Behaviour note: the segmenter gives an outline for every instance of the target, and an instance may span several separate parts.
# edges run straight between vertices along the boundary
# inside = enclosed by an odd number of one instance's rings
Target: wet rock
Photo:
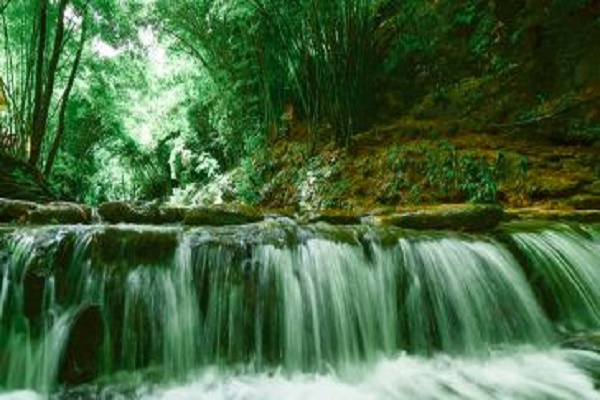
[[[45,205],[40,205],[30,202],[16,200],[0,199],[0,222],[26,222],[34,224],[87,224],[92,222],[92,211],[90,207],[73,203],[59,202],[50,203]]]
[[[288,247],[297,245],[301,241],[299,237],[298,227],[294,222],[282,220],[268,219],[263,222],[254,224],[241,225],[215,226],[204,227],[187,230],[186,235],[189,244],[192,248],[196,248],[205,246],[212,247],[223,247],[234,248],[267,244],[277,247]]]
[[[328,224],[318,224],[312,225],[301,226],[298,231],[298,243],[304,243],[313,238],[317,238],[337,243],[341,243],[355,245],[359,242],[364,233],[366,227],[358,225],[350,225],[344,226]]]
[[[24,292],[24,313],[34,327],[38,327],[41,321],[48,280],[51,276],[55,278],[55,292],[58,299],[62,299],[65,292],[72,287],[73,282],[63,278],[73,252],[73,247],[77,232],[59,228],[43,229],[36,235],[31,243],[27,239],[24,246],[16,251],[26,256],[26,265],[22,272],[22,277]]]
[[[26,201],[5,199],[0,197],[0,223],[5,222],[10,222],[19,221],[23,222],[26,220],[28,213],[34,210],[38,207],[35,203]]]
[[[566,201],[567,205],[568,205],[578,210],[600,210],[600,195],[578,195],[570,198]]]
[[[59,371],[58,379],[61,384],[68,385],[78,385],[87,383],[97,378],[100,371],[100,356],[104,340],[104,321],[100,307],[95,306],[89,306],[77,313],[72,324]]]
[[[142,264],[164,264],[172,262],[179,241],[178,230],[171,228],[165,228],[151,227],[138,229],[125,227],[109,227],[95,234],[92,253],[92,258],[95,264],[128,266]]]
[[[332,225],[349,225],[360,224],[361,220],[360,216],[355,214],[344,211],[334,210],[326,210],[324,211],[318,212],[307,215],[301,219],[302,222],[313,223],[323,222]]]
[[[39,271],[33,271],[26,274],[23,281],[24,291],[24,311],[25,315],[34,326],[37,326],[42,313],[44,298],[44,294],[46,282],[46,277],[39,273]]]
[[[109,223],[126,223],[149,224],[162,224],[183,222],[185,209],[176,207],[160,207],[157,203],[135,204],[124,202],[109,202],[99,205],[98,212],[102,220]]]
[[[506,210],[506,220],[536,220],[559,221],[586,223],[596,223],[600,222],[600,210],[580,210],[558,209],[526,208],[521,209],[510,209]]]
[[[128,223],[135,223],[152,222],[156,219],[158,212],[154,207],[136,207],[128,203],[122,202],[111,202],[107,203],[102,203],[97,210],[101,218],[104,222],[115,223],[119,223],[123,222]]]
[[[217,208],[197,207],[186,210],[184,221],[186,225],[224,226],[227,225],[240,225],[258,222],[264,220],[264,215],[254,208],[248,207],[237,206],[235,207],[221,207]]]
[[[290,221],[295,220],[296,216],[296,211],[290,208],[281,208],[277,209],[263,209],[263,213],[265,220],[269,220]]]
[[[57,202],[39,206],[28,213],[27,218],[27,222],[34,224],[88,224],[92,222],[92,211],[90,207],[72,203]]]
[[[111,382],[109,386],[104,382],[94,382],[70,387],[70,386],[61,387],[59,391],[50,398],[54,400],[75,400],[96,399],[113,400],[140,399],[145,391],[139,388],[139,384],[137,379],[133,379],[132,382]],[[153,380],[149,379],[152,382],[158,381],[158,377]]]
[[[415,211],[409,210],[405,212],[396,214],[371,217],[371,220],[377,224],[397,226],[402,228],[422,230],[439,230],[480,231],[495,228],[502,220],[504,216],[503,208],[498,205],[474,205],[466,204],[464,205],[447,205],[429,208]]]
[[[582,350],[595,352],[600,353],[600,332],[592,332],[590,333],[585,333],[575,334],[565,338],[561,344],[562,347],[566,348]]]
[[[161,223],[176,223],[183,222],[185,215],[186,208],[182,207],[160,207],[159,210],[158,220]]]

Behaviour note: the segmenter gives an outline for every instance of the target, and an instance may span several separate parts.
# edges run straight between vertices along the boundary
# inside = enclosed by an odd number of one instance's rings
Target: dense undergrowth
[[[511,138],[524,138],[543,152],[551,146],[593,146],[600,138],[598,106],[600,93],[597,74],[589,68],[598,51],[588,34],[598,31],[598,10],[589,2],[554,2],[545,8],[531,3],[473,1],[450,4],[411,1],[406,3],[347,1],[328,7],[317,1],[296,1],[293,6],[274,8],[276,2],[259,2],[257,28],[248,35],[259,35],[242,47],[261,46],[255,51],[273,64],[254,59],[260,70],[255,95],[265,111],[258,125],[263,131],[243,133],[248,155],[242,155],[230,197],[277,207],[344,208],[362,204],[376,205],[417,204],[441,202],[505,202],[518,205],[554,198],[550,182],[532,183],[541,174],[555,177],[557,182],[574,181],[582,187],[596,178],[590,159],[580,160],[581,171],[590,172],[581,182],[559,166],[551,175],[536,156],[526,151],[491,151],[475,146],[459,149],[452,142],[476,134],[495,135],[499,144],[510,146]],[[203,37],[194,42],[210,56],[217,56],[206,45],[211,39]],[[370,155],[357,156],[364,144],[371,142]],[[247,8],[245,18],[257,17]]]
[[[56,4],[43,0],[48,9],[48,37],[57,37],[60,9],[70,16],[66,27],[69,39],[81,32],[81,62],[70,97],[48,91],[50,108],[64,109],[64,113],[50,113],[37,168],[44,171],[58,197],[90,203],[119,199],[161,200],[182,203],[242,202],[280,207],[335,208],[444,202],[503,202],[519,205],[590,192],[600,173],[593,160],[600,138],[600,48],[595,38],[600,36],[600,7],[592,0],[510,1],[347,0],[332,2],[317,0],[197,0],[167,1],[78,3],[64,0]],[[37,136],[19,110],[35,111],[34,67],[61,89],[70,82],[66,73],[48,76],[53,54],[35,41],[41,16],[34,4],[28,14],[15,2],[2,9],[5,54],[0,57],[0,84],[7,106],[0,106],[5,138],[16,136],[18,146],[2,148],[19,158],[30,159],[27,146]],[[66,42],[60,59],[73,61],[78,53],[74,42]],[[554,159],[552,148],[568,162]],[[43,56],[31,65],[36,50]]]

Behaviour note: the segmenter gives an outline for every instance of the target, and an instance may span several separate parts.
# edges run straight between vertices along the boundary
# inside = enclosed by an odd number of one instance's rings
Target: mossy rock
[[[405,212],[384,216],[377,216],[372,219],[375,223],[383,225],[390,225],[402,228],[420,230],[445,230],[468,231],[481,231],[490,230],[496,227],[504,218],[504,213],[503,208],[499,205],[477,205],[465,204],[463,205],[447,205],[418,210],[408,210]]]
[[[568,205],[578,210],[600,210],[600,195],[589,195],[580,195],[574,196],[570,198],[566,201],[567,205]]]
[[[575,222],[582,223],[600,223],[600,210],[582,210],[560,209],[523,208],[525,209],[508,209],[506,212],[506,220],[530,220],[553,221]]]
[[[564,339],[560,346],[565,348],[581,350],[590,351],[600,354],[600,332],[592,332],[588,333],[583,333],[572,335]]]
[[[178,223],[183,221],[185,217],[185,213],[186,209],[183,207],[174,207],[168,206],[170,207],[159,207],[159,213],[158,220],[162,223]]]
[[[49,203],[51,204],[39,206],[28,213],[27,218],[27,222],[34,224],[88,224],[92,222],[92,211],[90,207],[72,203]]]
[[[107,266],[119,266],[123,265],[132,266],[143,264],[156,264],[163,265],[172,263],[179,240],[178,230],[172,229],[163,229],[155,228],[133,229],[121,227],[108,227],[94,234],[94,240],[92,254],[94,265]]]
[[[216,226],[237,225],[241,225],[258,222],[264,220],[264,215],[256,209],[248,207],[206,208],[208,207],[199,207],[187,209],[185,213],[184,222],[186,225],[199,226]]]
[[[109,223],[126,223],[149,224],[165,224],[182,222],[185,214],[185,209],[176,207],[162,207],[155,203],[139,204],[133,204],[125,202],[118,202],[111,202],[103,203],[98,207],[98,212],[102,220]]]
[[[104,331],[105,323],[100,307],[95,305],[91,305],[79,311],[74,318],[74,322],[71,326],[68,338],[60,365],[59,369],[58,380],[61,384],[69,386],[74,385],[78,385],[90,382],[97,378],[101,369],[100,356],[102,351],[104,340]]]
[[[29,213],[37,208],[38,206],[36,203],[25,201],[0,198],[0,223],[13,222],[19,221],[20,222],[25,222]]]
[[[317,223],[321,222],[326,223],[332,225],[351,225],[360,224],[361,220],[361,216],[356,214],[341,210],[326,210],[317,212],[307,215],[301,219],[302,222],[313,223]]]
[[[102,203],[98,208],[98,213],[101,217],[102,221],[111,223],[128,222],[134,223],[137,222],[143,218],[143,215],[139,214],[131,205],[125,202],[108,202],[106,203]]]
[[[265,219],[267,220],[257,223],[241,225],[208,226],[186,229],[186,239],[188,243],[192,248],[196,248],[205,246],[210,247],[241,247],[266,245],[270,245],[279,248],[284,248],[296,246],[301,240],[301,233],[297,224],[289,220]]]
[[[49,277],[56,277],[55,288],[57,299],[62,299],[73,283],[62,278],[68,269],[74,249],[74,244],[78,233],[74,229],[52,228],[43,228],[32,231],[28,228],[23,230],[16,229],[12,238],[13,245],[9,247],[15,251],[27,255],[27,268],[18,272],[22,274],[19,278],[23,282],[24,300],[24,312],[34,329],[38,329],[42,321],[41,317],[44,305],[45,293]],[[24,235],[28,240],[20,241],[20,235]]]

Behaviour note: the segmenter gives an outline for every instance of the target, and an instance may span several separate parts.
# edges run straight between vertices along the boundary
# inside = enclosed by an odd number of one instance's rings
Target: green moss
[[[139,229],[116,227],[109,227],[95,234],[93,241],[92,251],[94,263],[102,265],[130,266],[140,264],[154,264],[163,265],[172,263],[179,240],[178,231],[171,229]]]
[[[258,210],[248,207],[211,208],[202,207],[188,209],[185,214],[184,223],[188,225],[225,226],[226,225],[241,225],[261,221],[265,218]]]
[[[472,231],[482,231],[494,229],[503,219],[504,215],[503,207],[494,205],[462,205],[460,206],[444,206],[436,208],[413,211],[381,217],[377,218],[379,222],[385,225],[391,225],[407,229],[428,230],[449,230]]]

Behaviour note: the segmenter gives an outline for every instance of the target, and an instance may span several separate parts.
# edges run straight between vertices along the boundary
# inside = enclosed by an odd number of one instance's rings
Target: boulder
[[[6,199],[4,198],[0,198],[0,223],[12,222],[19,221],[23,222],[26,220],[28,213],[34,210],[38,207],[35,203],[26,201]]]
[[[578,333],[569,335],[562,341],[561,346],[565,348],[572,349],[582,350],[594,352],[600,354],[600,333],[596,332],[588,332],[584,333]]]
[[[51,276],[55,280],[54,289],[57,301],[61,301],[72,287],[73,282],[63,279],[70,263],[74,248],[77,232],[63,227],[38,230],[35,235],[29,236],[29,240],[18,242],[17,251],[27,255],[26,267],[22,272],[22,279],[24,294],[24,311],[32,326],[38,328],[42,322],[42,312],[46,295],[47,285]]]
[[[71,203],[59,202],[39,206],[28,213],[27,220],[29,223],[36,224],[88,224],[92,222],[92,209],[88,206]]]
[[[157,219],[161,223],[165,224],[174,223],[179,223],[184,221],[185,216],[186,208],[184,207],[164,206],[159,208],[159,213]]]
[[[64,351],[59,370],[58,379],[61,384],[68,385],[79,385],[90,382],[97,378],[100,371],[100,357],[104,341],[104,321],[100,306],[91,305],[78,312],[75,316]]]
[[[101,204],[98,209],[98,213],[104,222],[115,223],[134,223],[153,222],[156,218],[158,213],[156,208],[152,207],[137,207],[125,202],[115,201],[117,202],[109,202]]]
[[[307,215],[303,218],[301,218],[301,222],[314,223],[323,222],[332,225],[351,225],[360,224],[361,220],[361,216],[356,214],[341,210],[324,210]]]
[[[504,218],[503,208],[499,205],[484,205],[464,204],[460,205],[446,205],[416,210],[408,210],[404,212],[388,215],[370,217],[376,224],[397,226],[401,228],[421,230],[447,230],[470,231],[481,231],[495,228]]]
[[[184,221],[185,225],[190,225],[201,226],[199,225],[212,226],[241,225],[257,222],[264,220],[264,215],[256,209],[250,207],[236,206],[230,206],[228,207],[219,207],[215,208],[201,207],[195,207],[186,210]]]
[[[591,195],[583,194],[581,195],[573,196],[566,201],[567,205],[568,205],[578,210],[600,210],[600,195]]]
[[[506,220],[536,220],[559,221],[586,223],[600,223],[600,210],[583,210],[561,209],[526,208],[520,209],[510,209],[506,210]]]
[[[40,322],[40,318],[42,314],[44,302],[44,296],[46,281],[46,277],[38,271],[27,271],[23,279],[24,293],[24,311],[25,315],[33,326],[37,328]]]
[[[94,264],[111,265],[133,265],[144,264],[156,265],[172,263],[179,241],[178,230],[172,228],[154,227],[142,228],[134,227],[110,226],[94,234],[94,245],[92,249],[92,257]]]
[[[102,220],[109,223],[125,223],[148,224],[165,224],[182,222],[184,218],[184,208],[174,207],[164,207],[160,206],[156,203],[134,204],[119,201],[103,203],[98,207],[98,212]]]

